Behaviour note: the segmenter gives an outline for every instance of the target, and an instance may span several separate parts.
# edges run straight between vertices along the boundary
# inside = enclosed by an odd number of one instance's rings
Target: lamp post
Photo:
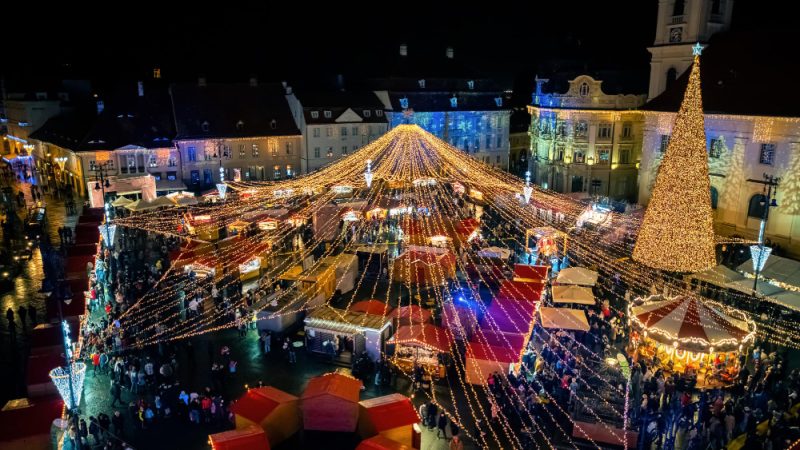
[[[764,236],[769,213],[769,208],[778,206],[775,196],[777,195],[777,188],[782,178],[764,173],[762,180],[748,179],[749,182],[763,184],[766,196],[761,203],[762,211],[758,239],[758,244],[751,246],[751,257],[753,260],[754,271],[755,275],[753,289],[756,294],[759,275],[772,249],[764,246]]]
[[[63,157],[56,157],[52,159],[55,161],[59,168],[59,172],[58,177],[54,177],[56,178],[56,188],[59,189],[61,184],[62,184],[60,178],[64,177],[63,176],[65,165],[67,161],[67,157],[61,156]]]
[[[95,174],[96,183],[94,189],[97,191],[101,191],[105,220],[105,227],[106,237],[105,235],[106,248],[109,253],[109,258],[107,259],[108,279],[113,280],[112,266],[111,261],[112,233],[110,226],[110,222],[111,218],[109,212],[109,205],[106,204],[106,188],[110,188],[110,183],[108,177],[108,161],[101,164],[95,165],[92,170]]]

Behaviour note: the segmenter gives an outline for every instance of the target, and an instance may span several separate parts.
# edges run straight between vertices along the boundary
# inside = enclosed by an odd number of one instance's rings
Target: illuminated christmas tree
[[[709,171],[708,166],[700,81],[700,65],[699,56],[702,48],[699,44],[694,47],[694,60],[685,94],[675,121],[672,135],[657,175],[650,202],[645,213],[633,254],[633,259],[650,267],[673,272],[695,272],[707,269],[716,265]]]

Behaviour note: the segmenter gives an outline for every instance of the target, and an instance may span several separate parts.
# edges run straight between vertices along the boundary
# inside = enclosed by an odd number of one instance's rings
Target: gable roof
[[[383,123],[387,123],[386,115],[382,113],[385,107],[374,92],[368,91],[361,92],[340,91],[336,92],[309,92],[296,94],[303,108],[304,117],[307,124],[330,124],[335,123],[346,113],[356,115],[348,118],[345,122]],[[325,117],[324,111],[331,111],[330,117]],[[364,110],[369,111],[369,117],[365,116]],[[312,117],[312,112],[316,112],[316,117]]]
[[[798,41],[798,32],[761,32],[728,32],[715,34],[702,54],[700,68],[704,112],[708,114],[723,114],[789,117],[800,117],[800,92],[793,88],[799,63],[793,58],[785,58],[785,43]],[[690,70],[686,70],[672,86],[643,106],[642,110],[673,112],[678,111],[688,82]]]
[[[276,408],[282,404],[299,400],[294,396],[270,386],[265,387],[250,389],[241,397],[235,402],[231,408],[232,412],[246,418],[255,423],[259,423],[273,412]]]
[[[396,111],[404,111],[401,100],[408,100],[408,108],[418,112],[463,111],[508,111],[512,109],[509,101],[505,98],[504,93],[499,91],[491,92],[480,92],[461,90],[463,91],[427,91],[423,92],[417,91],[388,91],[392,109]],[[456,98],[456,106],[452,107],[451,98]],[[496,99],[500,99],[499,106]]]
[[[194,84],[173,84],[170,89],[178,139],[237,138],[272,136],[289,136],[300,135],[286,99],[284,88],[279,84],[260,84],[253,86],[246,84],[209,84],[205,86]]]
[[[328,373],[323,375],[315,377],[311,379],[302,395],[302,399],[305,400],[323,395],[330,395],[348,401],[355,403],[359,401],[360,390],[362,385],[360,380],[338,373]]]
[[[360,404],[366,411],[367,415],[378,433],[395,428],[418,423],[420,419],[410,399],[404,395],[395,393],[388,395],[361,401]]]

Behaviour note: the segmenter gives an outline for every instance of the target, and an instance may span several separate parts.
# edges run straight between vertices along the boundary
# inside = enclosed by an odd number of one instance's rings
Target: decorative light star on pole
[[[705,47],[698,42],[692,47],[693,56],[699,56],[701,55],[703,50]]]
[[[524,196],[526,204],[528,203],[531,197],[533,189],[530,185],[530,181],[531,175],[530,171],[526,171],[525,176],[525,180],[526,184],[523,189]]]
[[[220,199],[224,200],[226,196],[227,186],[225,183],[217,183],[216,185],[219,195]]]
[[[371,164],[372,162],[369,158],[366,162],[366,170],[364,174],[365,180],[368,188],[371,188],[371,186],[373,178],[373,174],[371,170]]]
[[[72,370],[71,376],[66,367],[58,367],[50,371],[49,374],[68,410],[72,410],[80,404],[85,377],[86,367],[85,363],[80,362],[72,362],[71,370]],[[70,379],[72,380],[70,386]]]
[[[750,245],[751,254],[751,258],[754,270],[756,272],[756,276],[758,276],[757,274],[762,271],[773,249],[770,247],[758,245]]]

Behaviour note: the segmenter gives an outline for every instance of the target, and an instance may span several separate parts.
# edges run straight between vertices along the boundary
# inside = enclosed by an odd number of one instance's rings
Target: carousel
[[[756,325],[744,312],[692,296],[663,297],[659,294],[643,299],[639,298],[628,307],[629,318],[633,327],[631,343],[635,358],[645,358],[669,372],[696,379],[698,386],[726,385],[734,380],[739,370],[739,356],[753,340],[756,333]]]

